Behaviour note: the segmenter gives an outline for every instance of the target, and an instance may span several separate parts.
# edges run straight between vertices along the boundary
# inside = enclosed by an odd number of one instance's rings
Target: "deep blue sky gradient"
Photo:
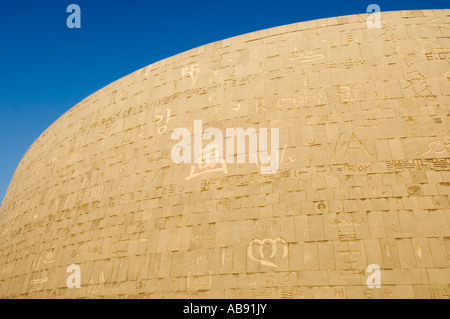
[[[0,204],[3,198],[17,165],[29,147],[48,126],[77,103],[108,84],[136,70],[162,59],[201,45],[254,31],[301,21],[366,12],[367,5],[374,3],[380,5],[382,11],[449,8],[449,0],[338,1],[300,0],[295,1],[275,0],[251,0],[202,1],[190,0],[178,1],[162,0],[41,0],[37,1],[1,0],[0,5]],[[67,6],[74,3],[81,7],[81,29],[67,29],[66,20],[69,15],[66,11]]]

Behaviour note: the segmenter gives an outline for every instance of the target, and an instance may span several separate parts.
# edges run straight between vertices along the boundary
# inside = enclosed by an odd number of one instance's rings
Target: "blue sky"
[[[368,4],[377,3],[382,11],[449,8],[449,0],[443,0],[347,1],[289,0],[257,0],[198,1],[194,0],[175,1],[133,0],[68,0],[10,1],[2,0],[0,4],[0,186],[0,203],[3,198],[17,165],[27,150],[43,131],[64,113],[86,97],[117,79],[154,62],[201,45],[257,30],[303,21],[365,12]],[[71,3],[81,6],[81,29],[70,29],[66,27],[67,7]]]

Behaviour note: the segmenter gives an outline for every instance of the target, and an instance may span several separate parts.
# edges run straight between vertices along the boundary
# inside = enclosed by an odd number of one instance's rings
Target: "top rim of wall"
[[[150,72],[171,62],[171,60],[177,57],[184,58],[191,57],[195,54],[200,54],[210,47],[214,47],[221,43],[226,44],[238,38],[245,43],[262,39],[269,37],[321,28],[341,26],[351,23],[360,23],[365,26],[367,18],[371,13],[362,13],[324,18],[296,22],[259,30],[241,34],[220,40],[201,45],[181,52],[154,62],[117,79],[89,95],[76,104],[64,113],[49,126],[49,128],[57,121],[68,113],[80,106],[83,102],[99,92],[120,81],[132,75],[136,75],[148,67]],[[381,11],[382,19],[388,20],[400,16],[403,18],[414,18],[428,16],[423,13],[430,13],[438,11],[442,11],[444,15],[450,15],[450,9],[441,8],[443,9],[427,9],[409,10]],[[343,19],[352,19],[344,22]],[[431,14],[429,16],[434,16],[437,14]],[[225,45],[221,47],[226,47],[230,45]]]
[[[364,27],[368,16],[373,13],[364,13],[347,15],[316,19],[287,24],[250,32],[201,45],[173,55],[157,61],[134,71],[113,81],[94,92],[90,94],[65,112],[51,123],[31,144],[21,158],[11,179],[0,206],[2,208],[11,185],[22,162],[35,145],[61,121],[74,112],[93,96],[122,80],[133,75],[137,75],[147,68],[151,71],[155,70],[167,64],[172,60],[178,57],[182,59],[198,55],[209,49],[213,49],[221,47],[226,47],[230,46],[232,41],[239,39],[240,43],[244,43],[261,40],[269,37],[321,28],[335,27],[359,23]],[[427,9],[409,10],[381,11],[381,17],[382,21],[394,18],[414,18],[443,15],[442,16],[450,15],[450,9],[441,8],[443,9]]]

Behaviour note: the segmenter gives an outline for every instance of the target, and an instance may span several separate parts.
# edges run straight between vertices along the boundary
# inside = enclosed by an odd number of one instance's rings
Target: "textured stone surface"
[[[450,79],[450,10],[382,12],[382,29],[368,29],[365,14],[304,22],[251,33],[199,47],[156,63],[126,76],[88,97],[57,120],[33,144],[19,165],[0,209],[0,297],[47,297],[242,298],[450,298],[450,137],[449,133]],[[183,127],[193,130],[193,120],[203,120],[203,128],[280,128],[280,171],[270,175],[260,174],[259,164],[175,164],[169,155],[176,142],[170,139],[173,129]],[[82,288],[66,288],[67,265],[80,264]],[[366,268],[370,263],[381,266],[381,288],[368,289]]]

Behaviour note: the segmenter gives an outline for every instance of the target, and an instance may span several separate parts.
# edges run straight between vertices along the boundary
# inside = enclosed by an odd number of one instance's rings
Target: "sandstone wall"
[[[418,11],[382,12],[382,29],[368,29],[365,14],[310,21],[264,30],[205,45],[152,64],[111,84],[82,101],[50,126],[33,145],[20,162],[0,210],[0,297],[64,298],[117,298],[450,298],[450,137],[449,133],[450,81],[450,10]],[[177,127],[193,130],[194,120],[202,120],[203,130],[214,127],[224,131],[228,128],[279,128],[279,170],[273,174],[261,174],[262,163],[174,163],[170,154],[176,142],[170,136]],[[81,266],[81,289],[66,287],[67,269],[72,263]],[[381,288],[368,289],[366,282],[370,263],[381,267]]]

